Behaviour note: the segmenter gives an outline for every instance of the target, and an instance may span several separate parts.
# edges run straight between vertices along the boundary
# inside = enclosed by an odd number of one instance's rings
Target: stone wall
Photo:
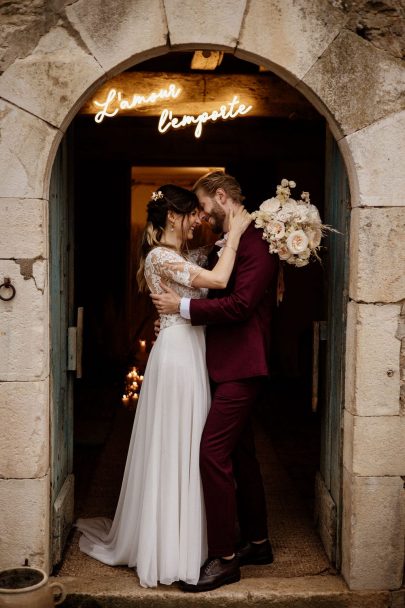
[[[138,0],[124,3],[111,0],[22,0],[0,4],[2,24],[0,94],[1,137],[0,142],[0,278],[10,276],[18,294],[11,303],[0,302],[0,475],[1,545],[0,566],[22,563],[27,558],[35,565],[49,568],[49,369],[48,216],[49,178],[56,150],[67,126],[83,102],[105,79],[138,62],[174,49],[219,48],[268,67],[302,92],[327,119],[345,159],[350,182],[352,205],[345,414],[344,418],[343,489],[343,573],[351,588],[398,588],[401,583],[404,552],[404,402],[404,350],[403,309],[405,297],[404,249],[405,229],[405,162],[403,85],[404,79],[396,14],[397,2],[318,0],[224,0],[219,4],[211,0]]]
[[[394,56],[399,58],[404,57],[405,51],[405,6],[401,0],[329,0],[333,6],[339,8],[348,15],[347,27],[377,47],[388,52]]]
[[[58,23],[71,31],[74,26],[69,21],[66,14],[66,7],[75,3],[75,0],[12,0],[8,2],[0,4],[0,15],[2,26],[0,33],[0,74],[17,59],[25,57],[30,54],[37,44],[42,36]],[[381,0],[377,2],[370,0],[328,0],[332,8],[339,10],[347,16],[346,27],[377,47],[399,58],[404,57],[405,51],[405,9],[402,1],[396,0]]]

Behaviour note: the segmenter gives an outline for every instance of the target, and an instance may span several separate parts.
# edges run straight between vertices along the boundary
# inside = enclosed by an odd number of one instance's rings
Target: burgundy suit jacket
[[[208,372],[213,381],[218,383],[257,376],[266,376],[269,370],[268,365],[272,309],[276,302],[276,293],[278,262],[278,256],[269,253],[268,243],[262,239],[262,231],[254,227],[253,222],[241,237],[232,274],[225,290],[210,290],[207,299],[192,299],[190,303],[191,324],[196,325],[207,325],[206,336],[206,353]],[[218,259],[214,251],[211,260],[213,266]]]

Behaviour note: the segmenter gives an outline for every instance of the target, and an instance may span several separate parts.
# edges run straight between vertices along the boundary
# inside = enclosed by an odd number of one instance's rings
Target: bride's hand
[[[251,216],[242,205],[236,210],[231,210],[229,218],[229,232],[236,235],[241,236],[245,231],[252,221]]]

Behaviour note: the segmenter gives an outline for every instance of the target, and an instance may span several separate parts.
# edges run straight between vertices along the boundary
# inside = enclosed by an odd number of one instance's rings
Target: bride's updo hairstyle
[[[145,260],[150,250],[154,247],[159,246],[166,225],[168,212],[171,211],[183,216],[183,219],[195,210],[199,205],[198,199],[195,193],[179,186],[170,184],[162,186],[154,193],[147,205],[147,222],[142,237],[139,267],[137,273],[137,279],[139,291],[143,292],[147,290],[147,286],[144,274],[144,268]],[[183,237],[182,247],[185,248],[187,241],[185,233]]]

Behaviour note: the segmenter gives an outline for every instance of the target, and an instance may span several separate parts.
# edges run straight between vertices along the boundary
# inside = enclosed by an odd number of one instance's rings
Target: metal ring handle
[[[11,291],[11,295],[9,297],[5,297],[0,294],[0,299],[4,301],[8,301],[12,300],[15,296],[16,295],[16,291],[15,287],[11,284],[11,281],[9,277],[5,277],[4,279],[4,283],[0,285],[0,290],[3,288],[12,290]]]

